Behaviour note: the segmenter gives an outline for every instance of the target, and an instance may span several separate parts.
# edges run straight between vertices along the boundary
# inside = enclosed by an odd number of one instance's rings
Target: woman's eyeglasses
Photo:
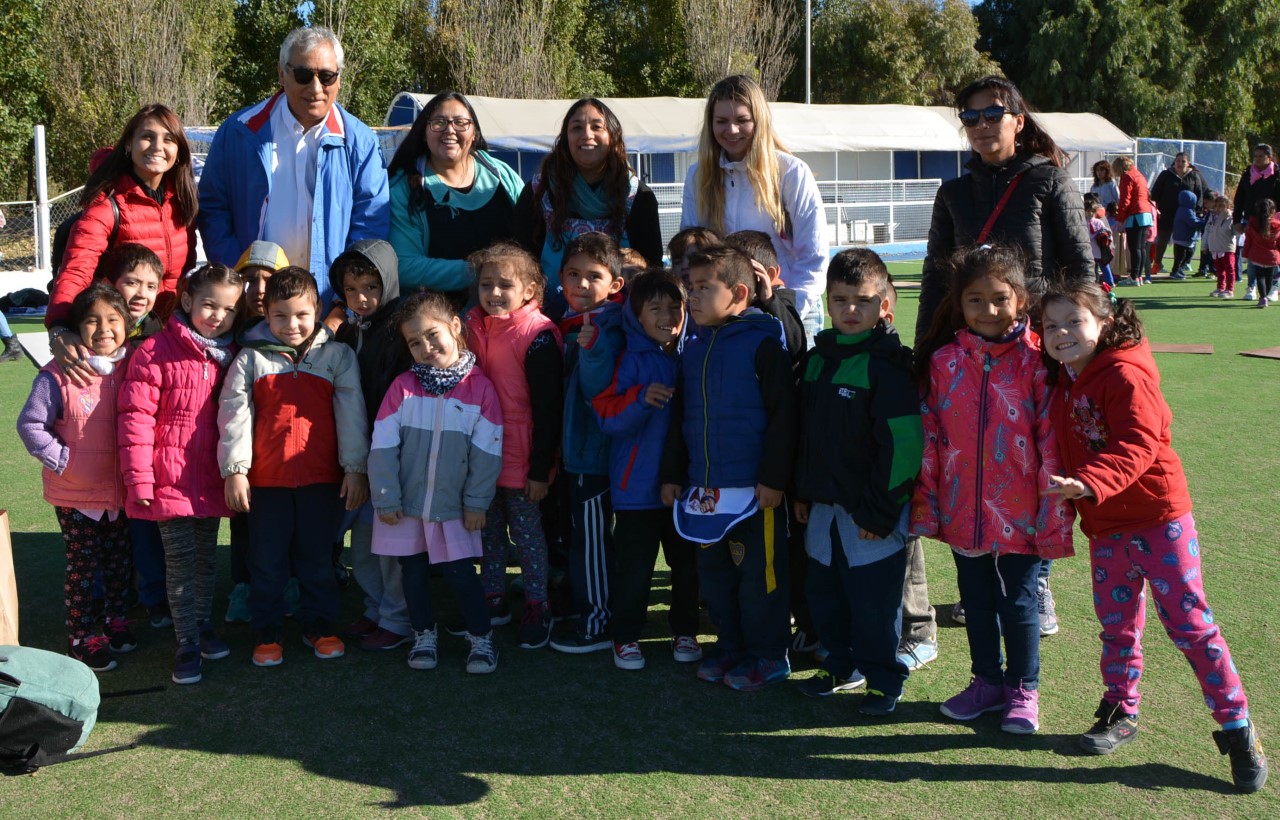
[[[988,123],[993,124],[1000,122],[1007,113],[1016,116],[1019,112],[997,105],[992,105],[980,110],[976,109],[967,109],[959,112],[959,118],[965,127],[976,127],[982,118]]]
[[[317,70],[302,66],[295,66],[286,63],[286,69],[290,71],[295,81],[301,85],[311,85],[313,78],[318,77],[323,87],[330,87],[339,79],[341,71]]]
[[[459,116],[452,118],[439,117],[428,120],[428,126],[431,131],[436,132],[443,132],[448,126],[452,125],[455,130],[459,132],[464,132],[470,129],[473,124],[472,120],[468,118]]]

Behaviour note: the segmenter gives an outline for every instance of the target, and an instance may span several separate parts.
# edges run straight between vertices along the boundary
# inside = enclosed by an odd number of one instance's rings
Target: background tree
[[[665,96],[690,97],[703,93],[696,83],[685,45],[686,25],[680,0],[592,0],[589,12],[590,17],[600,22],[604,42],[611,45],[601,53],[601,65],[613,80],[616,95],[632,97]]]
[[[686,24],[685,51],[692,69],[699,95],[707,93],[716,82],[727,75],[741,73],[753,75],[760,83],[769,99],[776,100],[783,83],[796,63],[792,46],[803,24],[803,14],[796,15],[796,3],[791,0],[680,0]]]
[[[973,79],[998,70],[997,64],[974,47],[978,37],[977,22],[965,0],[946,0],[940,3],[929,0],[827,0],[820,8],[814,24],[813,62],[815,67],[813,89],[815,103],[888,103],[922,105],[951,105],[955,92]]]
[[[218,112],[221,118],[252,102],[265,98],[280,88],[276,69],[280,45],[289,31],[303,24],[296,0],[239,0],[234,9],[233,59],[229,60],[223,72],[228,96],[220,103]]]
[[[42,93],[44,73],[37,44],[40,27],[40,6],[35,0],[8,0],[6,14],[0,17],[0,48],[5,56],[0,62],[0,200],[30,198],[34,193],[28,186],[32,171],[33,126],[44,121],[47,108]]]

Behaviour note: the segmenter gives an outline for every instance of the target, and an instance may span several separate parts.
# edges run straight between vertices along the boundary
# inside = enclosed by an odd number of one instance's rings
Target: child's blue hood
[[[641,352],[652,351],[666,354],[659,344],[647,335],[628,298],[621,309],[622,319],[622,327],[625,334],[627,352]],[[675,350],[673,355],[679,355],[683,349],[689,328],[690,320],[687,310],[684,310],[684,320]]]
[[[1198,198],[1194,191],[1189,190],[1184,190],[1179,193],[1179,207],[1195,209],[1198,203]]]

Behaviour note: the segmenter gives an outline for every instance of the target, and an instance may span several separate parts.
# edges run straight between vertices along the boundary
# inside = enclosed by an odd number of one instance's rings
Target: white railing
[[[0,272],[17,271],[32,271],[38,269],[37,250],[40,245],[37,202],[32,201],[0,202],[0,211],[4,216],[5,225],[0,230]],[[77,188],[49,200],[50,214],[50,239],[60,223],[80,209],[79,200],[82,188]]]

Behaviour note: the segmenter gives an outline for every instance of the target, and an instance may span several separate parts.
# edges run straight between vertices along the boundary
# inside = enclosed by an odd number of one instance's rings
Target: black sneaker
[[[490,626],[495,627],[509,624],[513,620],[506,599],[504,594],[486,595],[486,602],[490,618]],[[459,637],[467,637],[470,633],[465,623],[461,621],[454,621],[445,625],[444,629],[448,634]]]
[[[157,629],[171,627],[173,623],[169,606],[167,601],[163,601],[149,608],[149,623],[151,627]]]
[[[109,640],[104,636],[91,636],[77,643],[71,643],[69,647],[69,656],[83,663],[94,672],[107,672],[117,668],[117,663],[112,654],[109,647]]]
[[[109,640],[109,648],[111,652],[122,654],[133,651],[137,646],[136,638],[129,628],[127,620],[122,617],[106,619],[105,633]]]
[[[815,651],[821,646],[815,635],[811,637],[804,629],[797,629],[793,636],[791,644],[791,650],[798,653],[811,653]]]
[[[879,690],[869,688],[857,711],[863,715],[875,717],[884,717],[893,713],[902,695],[890,696]]]
[[[570,654],[584,654],[612,649],[613,645],[609,637],[603,633],[593,636],[589,636],[574,629],[552,637],[549,642],[551,648],[557,651]]]
[[[809,697],[825,697],[830,696],[837,692],[851,690],[861,687],[865,684],[865,679],[856,669],[849,679],[840,679],[824,669],[819,669],[816,674],[800,682],[797,686],[797,690],[802,694]]]
[[[1091,729],[1080,737],[1080,745],[1087,752],[1099,755],[1109,755],[1121,746],[1133,740],[1138,732],[1138,714],[1125,714],[1118,704],[1111,704],[1103,699],[1095,714],[1098,719]]]
[[[1239,791],[1247,793],[1258,792],[1266,782],[1268,771],[1267,763],[1256,727],[1250,723],[1245,726],[1237,729],[1214,731],[1213,737],[1221,753],[1229,756],[1234,784]]]
[[[552,618],[549,606],[544,602],[526,602],[524,613],[518,632],[518,644],[520,648],[529,649],[539,649],[547,646],[550,641],[552,626]]]

